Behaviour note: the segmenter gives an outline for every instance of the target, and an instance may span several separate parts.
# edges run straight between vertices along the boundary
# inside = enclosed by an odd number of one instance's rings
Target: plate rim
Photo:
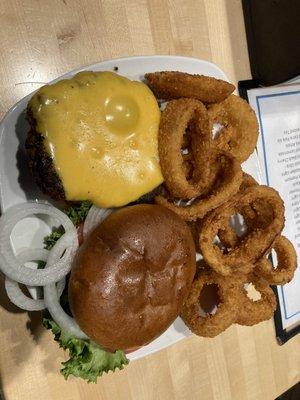
[[[140,55],[136,56],[129,56],[106,59],[89,64],[77,67],[44,84],[49,84],[57,82],[57,81],[71,77],[81,71],[88,70],[92,70],[102,64],[108,64],[145,61],[153,61],[153,68],[155,68],[155,60],[173,60],[175,66],[173,70],[183,70],[182,63],[199,63],[206,66],[213,71],[214,71],[219,75],[219,79],[229,81],[226,75],[220,67],[210,61],[194,57],[175,55]],[[0,147],[2,147],[3,138],[5,134],[6,122],[25,99],[29,98],[40,88],[38,88],[20,99],[12,106],[8,110],[4,115],[0,122]],[[177,337],[172,341],[167,344],[163,343],[160,347],[159,345],[155,348],[150,349],[146,354],[138,354],[140,349],[135,352],[128,354],[128,358],[132,360],[138,359],[152,354],[158,351],[165,349],[170,346],[175,344],[182,339],[190,336],[190,330],[186,332],[182,332],[183,337]],[[4,212],[3,201],[3,174],[0,174],[0,216],[2,209]],[[155,340],[149,343],[150,346]],[[168,68],[164,70],[172,70]],[[148,346],[143,346],[144,349]],[[175,64],[177,60],[178,65]],[[170,326],[174,324],[174,321]],[[162,335],[168,330],[167,329]],[[199,73],[201,74],[201,69]]]

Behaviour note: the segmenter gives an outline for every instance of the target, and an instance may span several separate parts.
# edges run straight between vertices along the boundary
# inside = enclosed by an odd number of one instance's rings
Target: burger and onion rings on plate
[[[42,87],[31,97],[27,107],[27,116],[30,126],[25,144],[29,168],[37,185],[58,207],[53,206],[49,201],[29,201],[9,207],[0,218],[0,268],[5,277],[5,286],[9,299],[20,308],[31,311],[43,310],[43,324],[52,330],[58,343],[70,353],[70,360],[64,363],[62,374],[67,378],[72,375],[94,382],[105,372],[122,368],[129,362],[126,355],[150,343],[162,334],[180,316],[188,328],[198,336],[215,337],[233,324],[252,325],[271,318],[276,307],[276,299],[270,285],[288,283],[293,277],[297,262],[294,246],[281,234],[284,227],[284,204],[276,190],[259,184],[242,170],[241,164],[254,152],[258,136],[258,124],[254,112],[244,100],[232,94],[235,87],[226,81],[207,76],[176,71],[157,71],[144,73],[143,82],[135,81],[111,71],[83,71],[72,77]],[[50,217],[56,227],[44,241],[43,249],[30,247],[17,253],[12,245],[11,236],[17,224],[31,215]],[[273,251],[277,254],[278,264],[275,269],[267,256]],[[255,300],[248,295],[249,285],[255,288],[259,298]],[[38,287],[39,296],[31,296],[32,287]],[[38,262],[39,268],[33,268],[28,262]],[[214,300],[207,301],[214,289]]]

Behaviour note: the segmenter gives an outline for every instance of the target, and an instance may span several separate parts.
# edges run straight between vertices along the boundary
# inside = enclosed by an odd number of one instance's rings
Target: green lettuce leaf
[[[113,371],[117,368],[122,370],[129,362],[124,352],[119,350],[113,353],[107,352],[95,343],[89,340],[83,340],[76,338],[60,328],[55,322],[46,310],[43,314],[43,325],[52,331],[55,339],[63,349],[69,351],[70,359],[62,363],[63,367],[60,371],[66,380],[71,375],[87,380],[87,382],[97,382],[97,378],[105,372]],[[91,202],[87,201],[83,201],[78,206],[66,208],[65,212],[72,221],[75,226],[84,221],[91,206]],[[53,229],[52,233],[44,238],[44,245],[47,250],[51,250],[59,238],[63,235],[64,231],[62,227]],[[66,312],[71,315],[68,300],[67,285],[60,299],[60,303]],[[45,263],[41,262],[39,267],[44,269]]]
[[[78,206],[72,207],[70,207],[64,211],[71,220],[75,226],[76,226],[85,220],[90,208],[91,208],[92,204],[90,201],[82,201]]]
[[[77,339],[61,329],[54,321],[48,312],[45,312],[43,319],[43,325],[52,331],[55,337],[54,338],[64,350],[69,350],[70,359],[67,361],[62,363],[63,367],[61,370],[62,375],[67,379],[71,375],[82,378],[88,382],[97,382],[97,378],[101,376],[104,372],[115,371],[115,369],[123,369],[129,362],[124,352],[120,350],[112,353],[106,351],[92,341],[88,340]]]
[[[87,215],[92,204],[90,201],[83,201],[77,206],[69,207],[64,210],[66,214],[71,220],[75,226],[79,225],[80,223],[84,221]],[[63,234],[64,230],[62,226],[53,229],[52,233],[45,237],[44,240],[45,249],[49,250],[53,249],[52,248],[58,240]]]
[[[45,237],[43,241],[44,243],[44,248],[47,250],[51,250],[60,237],[63,235],[63,231],[64,232],[62,227],[58,228],[55,228],[52,232],[52,233]]]

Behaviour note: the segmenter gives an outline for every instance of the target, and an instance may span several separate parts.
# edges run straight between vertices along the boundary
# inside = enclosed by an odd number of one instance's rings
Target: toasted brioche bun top
[[[191,233],[185,222],[170,210],[158,205],[136,205],[121,209],[113,213],[94,230],[82,245],[74,262],[69,283],[69,299],[72,312],[81,329],[94,341],[106,349],[112,351],[119,349],[124,350],[141,346],[148,343],[165,331],[178,315],[190,289],[195,272],[195,249]]]

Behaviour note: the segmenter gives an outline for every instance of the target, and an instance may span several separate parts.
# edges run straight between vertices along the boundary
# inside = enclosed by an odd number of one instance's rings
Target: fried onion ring
[[[273,268],[272,262],[266,258],[259,260],[255,267],[254,273],[260,276],[266,280],[270,284],[282,285],[290,282],[293,278],[297,265],[297,255],[295,250],[291,242],[287,238],[283,236],[278,236],[275,240],[272,246],[276,253],[277,257],[277,268]]]
[[[232,226],[231,225],[230,219],[229,217],[228,221],[225,221],[224,226],[219,229],[217,236],[219,237],[221,244],[227,248],[227,249],[235,247],[238,243],[239,241],[239,237]]]
[[[200,197],[193,200],[192,204],[184,205],[175,204],[176,199],[172,199],[162,196],[157,196],[155,200],[158,203],[170,209],[187,221],[194,221],[199,218],[202,218],[210,211],[221,205],[237,192],[242,179],[242,171],[240,165],[234,157],[225,152],[215,152],[211,149],[211,154],[215,153],[215,159],[214,164],[219,166],[220,173],[211,191]]]
[[[190,199],[199,195],[207,186],[211,179],[212,172],[209,167],[209,162],[210,154],[209,150],[212,141],[211,136],[211,127],[205,106],[199,101],[192,99],[181,99],[170,101],[167,105],[161,116],[158,138],[158,148],[161,168],[165,183],[172,196],[185,199]],[[193,164],[192,178],[188,181],[186,175],[187,169],[184,165],[183,155],[181,154],[181,150],[185,133],[189,126],[190,149],[189,160]]]
[[[160,99],[169,100],[181,98],[190,98],[197,99],[205,103],[217,103],[224,100],[235,90],[235,86],[223,80],[201,75],[196,75],[175,71],[160,71],[162,72],[146,73],[145,77],[149,86],[159,100]]]
[[[224,276],[228,276],[235,272],[248,273],[252,270],[254,265],[270,248],[275,239],[282,231],[284,224],[284,207],[283,202],[276,190],[266,186],[251,186],[243,192],[240,196],[236,196],[230,201],[209,213],[201,222],[201,226],[199,229],[199,246],[205,261],[214,270]],[[230,216],[239,213],[243,213],[243,207],[258,200],[263,200],[272,210],[272,217],[267,226],[257,227],[248,231],[245,236],[241,237],[237,245],[226,252],[219,248],[217,244],[214,244],[214,240],[222,226],[227,223]]]
[[[192,155],[190,154],[183,154],[182,156],[183,162],[182,166],[184,174],[187,180],[188,181],[190,181],[192,179],[193,175],[193,166]]]
[[[238,299],[239,299],[239,309],[237,318],[236,323],[243,325],[251,326],[271,318],[276,308],[276,298],[273,291],[266,281],[252,274],[250,274],[246,279],[244,283],[240,284]],[[260,293],[261,297],[260,299],[255,301],[249,298],[246,291],[245,286],[246,283],[252,283],[257,291]]]
[[[254,150],[258,139],[258,123],[255,113],[246,101],[235,95],[231,95],[226,100],[221,103],[211,105],[208,107],[208,111],[212,124],[215,123],[221,124],[223,127],[216,138],[214,139],[215,145],[221,149],[228,151],[241,162],[244,162],[251,154]]]
[[[194,281],[190,292],[181,312],[181,317],[192,332],[200,336],[209,337],[215,337],[229,327],[237,319],[238,305],[236,299],[237,285],[235,280],[225,278],[217,274],[210,270],[203,270],[199,269],[197,277]],[[200,309],[199,298],[204,287],[215,283],[218,287],[218,296],[220,300],[217,310],[215,314],[207,314],[204,316],[200,316]]]
[[[248,188],[254,186],[258,185],[258,182],[250,175],[244,172],[243,173],[243,179],[240,187],[239,192],[242,192]]]
[[[264,199],[257,199],[252,204],[248,205],[243,208],[243,213],[246,224],[248,228],[255,229],[259,227],[263,227],[268,226],[273,217],[273,209],[269,204],[264,202]]]
[[[239,237],[236,232],[234,228],[231,226],[231,222],[230,217],[227,222],[222,226],[218,232],[218,236],[221,242],[225,247],[230,248],[235,247],[239,241]],[[243,179],[237,195],[239,195],[245,190],[249,187],[253,186],[258,184],[254,178],[250,175],[246,173],[243,173]],[[245,228],[247,229],[248,227],[246,224]],[[243,214],[245,214],[244,210],[243,209]]]

